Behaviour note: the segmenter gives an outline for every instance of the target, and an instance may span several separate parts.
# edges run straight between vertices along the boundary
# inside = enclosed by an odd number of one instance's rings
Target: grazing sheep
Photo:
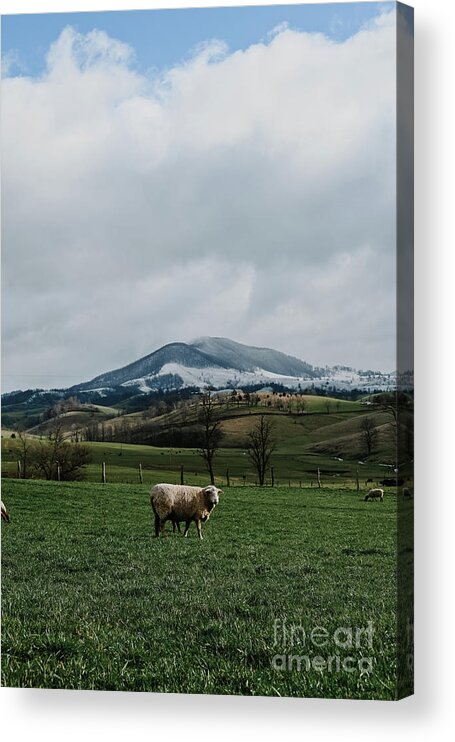
[[[7,522],[10,522],[10,518],[3,501],[0,501],[1,503],[1,519]]]
[[[180,522],[185,522],[185,520],[180,521],[174,513],[172,513],[170,519],[172,523],[173,529],[173,533],[175,533],[177,529],[179,533],[181,533]],[[203,522],[207,521],[210,515],[210,512],[206,510],[205,512],[201,514],[201,518],[199,519]]]
[[[187,520],[188,519],[182,517],[178,518],[176,514],[172,512],[170,519],[173,525],[173,532],[174,534],[178,528],[178,533],[181,533],[180,522],[185,522],[185,528],[184,535],[186,536],[191,523],[191,519]],[[209,519],[210,515],[210,511],[206,509],[200,513],[200,519],[201,523],[205,523]]]
[[[375,488],[369,490],[365,497],[365,501],[377,499],[379,499],[383,502],[384,494],[384,490],[380,488]]]
[[[200,540],[202,538],[201,523],[208,519],[212,510],[219,503],[219,496],[223,491],[212,485],[204,488],[190,486],[161,483],[154,486],[150,493],[150,501],[155,517],[155,536],[158,537],[163,530],[166,521],[171,520],[174,528],[180,521],[185,521],[185,527],[184,536],[187,536],[191,521],[195,522]]]
[[[403,498],[406,499],[412,499],[412,493],[408,487],[403,487],[402,492]]]

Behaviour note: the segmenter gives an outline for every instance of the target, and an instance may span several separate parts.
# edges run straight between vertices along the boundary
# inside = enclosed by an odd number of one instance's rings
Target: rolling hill
[[[287,389],[299,395],[316,393],[325,397],[340,390],[355,391],[352,399],[374,391],[393,389],[396,383],[396,375],[370,371],[364,372],[343,366],[323,369],[274,349],[245,345],[223,337],[201,337],[189,342],[172,342],[137,360],[122,367],[100,374],[92,379],[66,389],[46,390],[33,389],[7,393],[2,396],[3,425],[14,429],[27,430],[37,435],[46,434],[56,413],[68,431],[78,431],[108,422],[115,434],[128,423],[137,424],[134,416],[142,413],[147,416],[149,408],[163,403],[175,405],[188,401],[200,390],[209,387],[220,392],[242,392],[246,390],[265,393]],[[164,427],[173,426],[172,415],[169,420],[162,420]],[[331,407],[339,407],[342,402],[333,400]],[[66,419],[61,415],[64,406]],[[158,417],[156,410],[150,417]]]

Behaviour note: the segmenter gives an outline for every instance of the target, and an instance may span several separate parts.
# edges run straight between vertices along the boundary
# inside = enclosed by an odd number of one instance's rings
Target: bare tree
[[[90,462],[90,453],[88,448],[78,443],[71,443],[66,440],[62,423],[57,420],[45,439],[41,439],[33,449],[32,463],[35,470],[47,480],[59,479],[64,480],[78,480],[84,477],[83,466]]]
[[[409,452],[412,447],[412,433],[408,429],[408,419],[413,416],[413,399],[412,395],[400,390],[394,392],[382,393],[371,397],[371,404],[377,409],[392,415],[391,427],[395,438],[395,446],[401,457],[406,450]]]
[[[409,409],[412,405],[408,396],[401,392],[389,392],[376,395],[371,398],[371,403],[374,407],[391,415],[393,419],[393,424],[396,428],[397,425],[399,414]]]
[[[95,421],[90,423],[86,426],[82,432],[81,436],[87,441],[96,441],[96,442],[100,440],[100,433],[98,423]]]
[[[77,443],[81,440],[82,436],[82,430],[79,424],[73,424],[71,427],[72,435],[72,439]]]
[[[180,401],[179,407],[183,424],[186,424],[188,420],[189,414],[189,404],[188,400],[184,400],[186,399]]]
[[[264,486],[266,472],[276,445],[273,434],[273,422],[267,415],[261,415],[258,420],[254,428],[248,435],[248,442],[247,451],[250,459],[256,470],[260,486]]]
[[[25,432],[19,431],[17,435],[19,448],[19,455],[21,478],[27,478],[27,467],[29,462],[31,451],[33,444],[30,438],[26,436]]]
[[[211,484],[215,484],[213,465],[214,458],[219,448],[222,437],[221,423],[217,416],[217,412],[213,396],[211,390],[207,390],[201,395],[200,400],[199,419],[202,424],[202,443],[198,453],[204,460],[210,476]]]
[[[371,454],[377,442],[378,438],[378,431],[372,418],[368,417],[364,417],[361,421],[360,425],[362,440],[367,450],[368,456]]]

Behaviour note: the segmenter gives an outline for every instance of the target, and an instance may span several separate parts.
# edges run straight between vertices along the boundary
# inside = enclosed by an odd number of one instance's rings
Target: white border
[[[34,742],[60,740],[108,739],[112,742],[142,736],[206,740],[294,738],[309,735],[316,740],[383,741],[385,733],[390,739],[423,741],[434,732],[436,739],[448,739],[453,728],[453,676],[455,664],[453,633],[455,601],[453,596],[454,564],[455,489],[453,485],[453,403],[454,288],[453,253],[455,249],[453,176],[455,119],[453,90],[455,5],[451,0],[415,0],[416,18],[416,382],[417,411],[416,466],[416,584],[417,590],[416,643],[416,697],[396,704],[371,702],[275,699],[0,689],[1,725],[5,739],[33,738]],[[238,2],[205,0],[166,0],[160,2],[133,0],[2,0],[2,13],[238,5]],[[266,4],[250,0],[248,4]]]
[[[233,6],[246,5],[280,5],[303,4],[296,0],[280,0],[276,2],[272,0],[248,0],[244,2],[240,0],[132,0],[128,2],[124,0],[2,0],[1,13],[66,12],[112,10],[126,10],[164,8]],[[313,4],[322,4],[322,0],[313,0]],[[347,2],[350,0],[329,0],[333,2]]]

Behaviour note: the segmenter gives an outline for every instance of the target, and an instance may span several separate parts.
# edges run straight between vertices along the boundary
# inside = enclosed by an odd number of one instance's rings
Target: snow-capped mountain
[[[120,387],[137,389],[137,393],[147,393],[154,390],[212,386],[216,389],[239,388],[243,386],[281,384],[289,388],[328,385],[340,388],[390,389],[395,385],[395,375],[369,372],[358,372],[348,367],[318,368],[296,358],[272,349],[249,346],[224,338],[214,337],[201,337],[189,343],[176,342],[165,345],[152,353],[126,366],[100,375],[88,382],[73,386],[70,391],[75,393],[80,392],[98,391],[102,393]]]

